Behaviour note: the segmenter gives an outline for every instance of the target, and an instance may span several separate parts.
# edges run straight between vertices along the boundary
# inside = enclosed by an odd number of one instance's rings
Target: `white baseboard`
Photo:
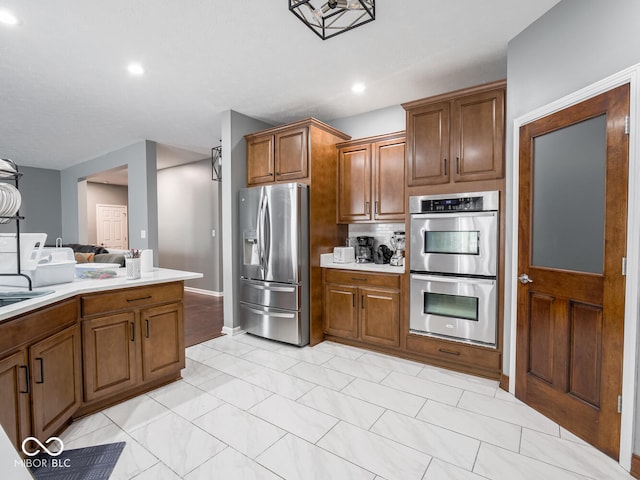
[[[223,326],[222,331],[222,333],[228,335],[233,336],[241,334],[246,332],[240,327],[236,327],[230,328],[232,327]]]
[[[186,286],[185,285],[184,290],[189,292],[194,293],[212,296],[219,297],[223,297],[223,292],[219,292],[201,289]]]

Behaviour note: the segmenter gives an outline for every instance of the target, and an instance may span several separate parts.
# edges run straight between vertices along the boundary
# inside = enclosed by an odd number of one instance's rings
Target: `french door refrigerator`
[[[308,209],[308,186],[303,184],[287,183],[240,189],[239,194],[239,213],[241,250],[241,264],[239,297],[240,327],[247,332],[259,336],[301,346],[309,344],[309,232]]]

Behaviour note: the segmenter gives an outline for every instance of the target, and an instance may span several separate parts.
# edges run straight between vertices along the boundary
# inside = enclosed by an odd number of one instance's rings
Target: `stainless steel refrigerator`
[[[248,333],[300,346],[309,344],[309,250],[308,185],[289,183],[240,189],[239,196],[241,255],[241,264],[239,297],[240,327]]]

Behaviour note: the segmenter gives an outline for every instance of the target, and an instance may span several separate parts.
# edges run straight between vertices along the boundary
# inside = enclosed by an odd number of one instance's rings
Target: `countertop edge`
[[[387,264],[363,263],[358,263],[354,262],[350,263],[337,263],[333,262],[333,256],[332,252],[327,254],[321,254],[320,263],[320,267],[325,268],[330,268],[348,270],[354,270],[378,273],[399,274],[405,274],[405,266],[391,266]]]
[[[126,269],[120,268],[116,277],[105,279],[75,279],[71,282],[34,288],[34,291],[54,290],[55,292],[0,308],[0,323],[20,315],[25,314],[37,309],[77,295],[125,288],[195,279],[204,277],[202,273],[158,268],[154,268],[152,272],[143,273],[141,278],[133,280],[126,279]],[[6,290],[15,290],[15,287],[6,287]],[[0,290],[4,287],[0,286]]]

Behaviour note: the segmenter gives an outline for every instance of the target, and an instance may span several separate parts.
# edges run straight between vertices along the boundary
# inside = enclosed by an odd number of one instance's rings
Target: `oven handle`
[[[481,211],[479,212],[457,212],[435,213],[411,213],[410,217],[413,222],[413,220],[428,219],[440,219],[449,218],[472,217],[497,217],[497,211]]]
[[[413,280],[426,281],[430,281],[442,283],[465,283],[494,285],[496,281],[493,279],[480,278],[458,277],[444,276],[434,275],[416,274],[412,273],[409,277]]]

